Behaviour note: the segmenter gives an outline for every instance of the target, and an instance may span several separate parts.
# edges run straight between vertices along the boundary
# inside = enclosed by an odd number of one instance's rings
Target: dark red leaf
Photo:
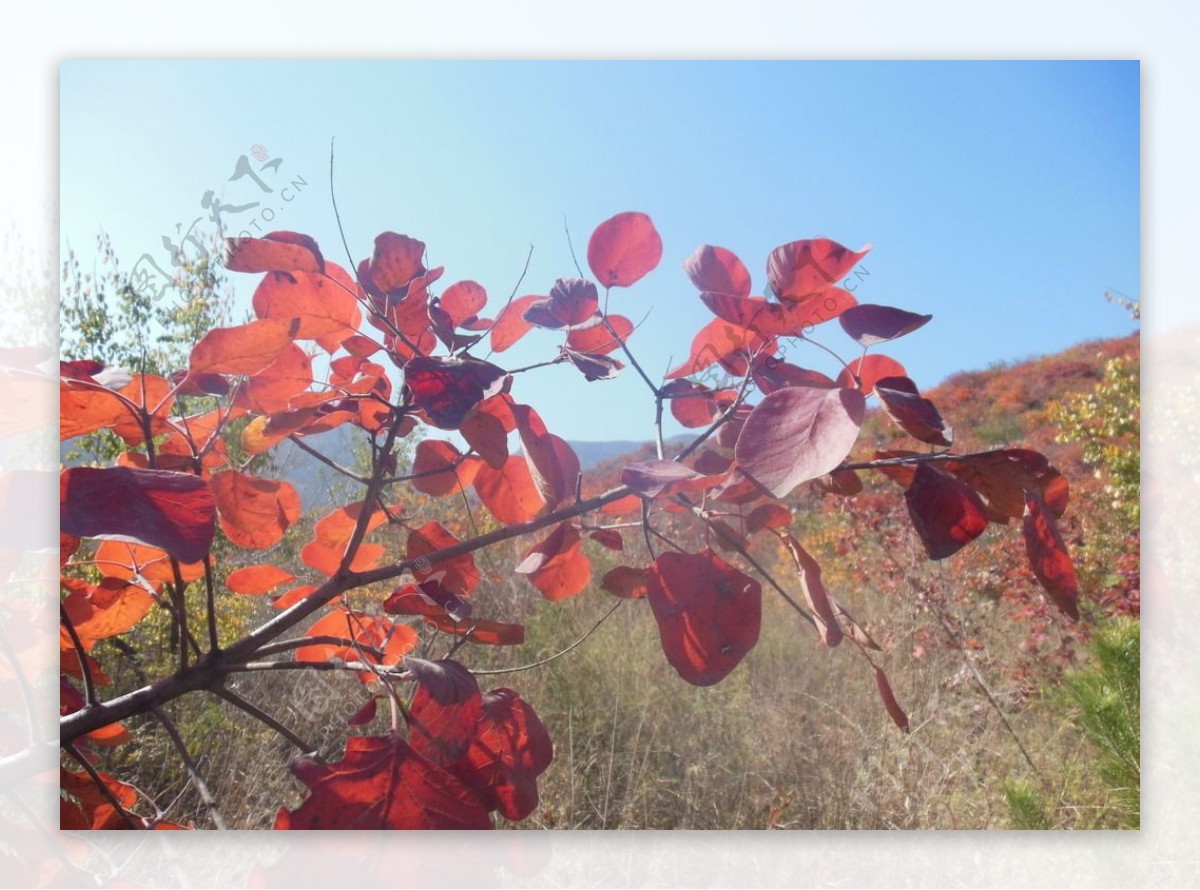
[[[801,483],[829,473],[843,461],[855,443],[864,414],[864,400],[861,393],[852,389],[830,390],[818,387],[792,386],[770,393],[751,413],[738,436],[735,448],[735,458],[741,470],[776,497],[783,497]]]
[[[706,476],[676,461],[652,459],[629,464],[622,469],[620,478],[621,484],[629,487],[639,494],[650,498],[685,493],[695,493],[717,486],[724,480],[724,476]]]
[[[984,532],[988,522],[982,501],[977,493],[967,485],[925,463],[921,463],[915,469],[912,480],[905,491],[905,499],[912,522],[931,559],[938,560],[952,555]]]
[[[363,276],[372,287],[382,294],[387,294],[405,289],[416,278],[427,273],[423,261],[426,246],[422,241],[391,231],[382,233],[376,237],[373,255],[365,270],[367,274]]]
[[[646,596],[649,573],[647,569],[624,566],[617,566],[606,573],[601,580],[601,588],[617,596],[624,598],[642,598]]]
[[[758,356],[752,366],[752,378],[762,394],[767,395],[786,386],[799,386],[821,387],[832,389],[838,386],[836,382],[823,373],[803,368],[778,359],[772,356]]]
[[[624,367],[623,363],[616,359],[606,355],[583,354],[564,347],[562,351],[570,363],[585,376],[586,380],[590,382],[615,378]]]
[[[625,287],[633,284],[657,266],[662,256],[662,241],[649,216],[643,213],[625,212],[614,216],[597,226],[589,241],[587,256],[589,266],[599,282],[606,287],[620,286]]]
[[[931,401],[922,397],[915,383],[906,377],[884,377],[876,380],[874,386],[876,394],[880,399],[887,414],[908,434],[925,443],[947,447],[953,444],[953,428],[944,421]]]
[[[162,549],[184,562],[198,562],[209,552],[215,528],[216,505],[212,494],[202,479],[190,474],[167,471],[120,468],[100,469],[81,467],[65,470],[60,476],[60,527],[65,533],[83,537],[124,537]]]
[[[921,315],[892,307],[873,304],[859,304],[843,312],[839,317],[839,322],[849,336],[865,347],[903,336],[923,326],[932,319],[932,315]]]
[[[354,727],[360,727],[368,725],[374,720],[377,712],[377,698],[373,696],[353,715],[347,719],[347,725]]]
[[[906,733],[910,732],[908,717],[897,701],[885,673],[878,667],[874,667],[874,673],[877,687],[889,716],[898,727]]]
[[[650,568],[647,586],[647,595],[659,627],[661,643],[668,660],[684,680],[698,686],[713,685],[729,674],[758,641],[761,618],[761,589],[758,582],[733,568],[709,549],[696,554],[662,553]]]
[[[1026,509],[1023,522],[1023,532],[1027,553],[1032,570],[1054,604],[1063,612],[1074,620],[1079,620],[1077,575],[1072,560],[1052,515],[1039,495],[1033,491],[1025,491]]]
[[[750,295],[751,285],[750,274],[742,262],[734,253],[723,247],[708,245],[700,245],[684,263],[685,272],[699,290],[728,294],[741,297]]]
[[[745,525],[748,534],[764,529],[784,529],[790,526],[792,519],[792,512],[785,506],[774,503],[766,503],[757,507],[746,516]]]
[[[609,550],[620,551],[624,550],[624,542],[620,531],[613,529],[595,529],[589,532],[589,537]]]
[[[963,456],[943,463],[942,467],[977,490],[985,500],[991,521],[1005,522],[1010,518],[1021,518],[1026,512],[1025,489],[1039,491],[1051,514],[1057,518],[1063,516],[1069,500],[1069,487],[1065,478],[1049,462],[1043,454],[1029,449],[999,449],[993,451]]]
[[[435,358],[420,356],[412,359],[404,365],[404,383],[412,394],[412,402],[424,412],[430,423],[442,429],[457,429],[468,412],[482,400],[499,392],[506,377],[506,372],[493,364],[470,358]]]
[[[779,538],[787,548],[795,563],[800,576],[802,589],[822,639],[827,646],[834,647],[841,642],[843,635],[821,577],[820,566],[795,538],[788,534],[780,533]]]

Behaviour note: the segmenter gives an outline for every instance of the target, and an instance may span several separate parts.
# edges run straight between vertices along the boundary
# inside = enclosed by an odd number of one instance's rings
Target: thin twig
[[[225,687],[218,687],[207,690],[213,694],[223,699],[252,717],[263,723],[285,738],[303,753],[312,753],[318,750],[316,746],[309,745],[306,741],[274,717]]]
[[[257,657],[265,657],[293,650],[312,645],[332,645],[343,646],[347,648],[355,647],[378,658],[383,658],[383,653],[378,649],[357,644],[352,640],[333,635],[316,635],[302,638],[279,641],[265,645],[254,653]]]
[[[337,472],[365,485],[369,483],[369,479],[354,472],[342,466],[303,441],[302,437],[293,434],[288,437],[291,442],[309,455],[333,469]]]
[[[497,675],[521,672],[545,665],[561,657],[580,645],[594,633],[625,601],[619,599],[596,623],[593,627],[582,636],[562,650],[553,655],[535,662],[514,668],[485,670],[474,670],[470,672],[475,675]]]
[[[76,651],[84,685],[85,699],[88,707],[95,706],[98,702],[95,686],[87,660],[87,656],[81,640],[70,618],[66,612],[65,607],[60,604],[60,619],[66,629],[71,639]]]
[[[191,781],[218,830],[225,830],[226,826],[215,799],[207,785],[199,773],[195,764],[188,751],[185,743],[173,722],[161,707],[155,706],[151,710],[171,739],[183,763]]]

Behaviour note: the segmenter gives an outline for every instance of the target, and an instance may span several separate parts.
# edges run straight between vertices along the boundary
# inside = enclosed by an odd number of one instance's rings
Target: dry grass
[[[1057,807],[1058,827],[1104,827],[1104,793],[1091,768],[1093,755],[1074,728],[1036,697],[1024,697],[1005,669],[1021,638],[1022,629],[993,616],[988,602],[961,619],[982,647],[965,652],[932,645],[919,661],[909,657],[913,632],[930,620],[917,612],[917,591],[903,585],[886,596],[844,593],[843,599],[888,649],[879,658],[911,720],[912,735],[898,732],[883,711],[869,666],[848,643],[829,651],[781,599],[764,589],[762,632],[757,646],[728,678],[713,688],[693,688],[678,677],[662,653],[653,616],[645,601],[626,601],[580,646],[541,668],[480,678],[481,687],[511,686],[533,705],[555,740],[555,760],[540,782],[541,804],[528,820],[502,827],[593,829],[897,829],[1008,828],[1011,823],[1003,792],[1005,781],[1027,780]],[[280,805],[296,805],[304,792],[286,768],[295,748],[263,725],[210,696],[193,695],[170,708],[231,828],[269,828]],[[476,614],[527,622],[527,642],[510,650],[471,646],[455,655],[474,669],[505,669],[551,656],[591,630],[617,600],[597,588],[562,603],[544,603],[530,584],[495,567],[515,564],[514,554],[492,554],[495,576],[475,597]],[[238,676],[231,685],[239,694],[270,712],[325,756],[338,757],[346,731],[345,721],[365,700],[365,692],[351,674],[274,672]],[[191,788],[162,729],[150,719],[134,725],[139,744],[113,750],[111,767],[170,808],[170,818],[211,826],[207,812]],[[1033,771],[963,659],[970,657],[1038,768]],[[918,583],[948,583],[947,569],[926,569]],[[596,578],[613,557],[596,551]],[[424,655],[438,658],[446,652],[444,639]],[[384,731],[385,714],[367,731]]]

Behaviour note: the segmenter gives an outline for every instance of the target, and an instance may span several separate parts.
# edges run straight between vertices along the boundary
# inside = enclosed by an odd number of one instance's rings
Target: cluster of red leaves
[[[702,523],[714,544],[736,561],[753,535],[773,535],[795,563],[809,618],[829,647],[850,638],[872,667],[886,712],[905,731],[909,722],[869,651],[880,647],[823,585],[819,564],[787,530],[791,514],[779,502],[801,484],[821,480],[831,491],[854,496],[863,486],[848,462],[872,394],[904,433],[933,448],[950,448],[954,432],[895,359],[868,350],[918,330],[931,316],[858,302],[836,283],[866,254],[822,238],[788,242],[767,257],[765,296],[753,296],[750,274],[739,258],[724,248],[702,245],[683,265],[715,319],[695,336],[689,356],[654,393],[686,427],[702,430],[684,458],[637,461],[622,468],[619,491],[596,503],[594,524],[568,510],[585,488],[578,457],[513,390],[513,374],[468,352],[484,338],[498,354],[537,328],[563,337],[556,358],[595,382],[619,374],[633,326],[625,316],[606,313],[608,290],[632,286],[659,265],[663,242],[646,214],[621,213],[596,227],[586,254],[594,279],[558,278],[547,292],[514,298],[488,320],[486,290],[475,281],[458,281],[436,295],[431,289],[445,270],[426,268],[423,241],[386,231],[352,275],[325,259],[311,237],[285,232],[229,242],[228,269],[264,275],[253,296],[254,321],[208,332],[192,349],[188,368],[166,378],[117,376],[91,362],[62,364],[63,439],[109,428],[131,447],[115,467],[67,469],[60,483],[64,565],[87,537],[104,540],[92,561],[104,578],[96,584],[65,576],[63,663],[72,678],[104,676],[88,653],[96,641],[128,631],[153,607],[197,577],[214,584],[209,552],[218,526],[230,543],[250,552],[272,549],[300,518],[302,506],[292,485],[256,476],[231,459],[225,440],[231,420],[244,419],[239,445],[250,455],[345,424],[358,426],[377,443],[408,435],[418,424],[462,435],[467,451],[439,437],[420,441],[406,478],[415,490],[434,498],[472,494],[501,525],[549,529],[513,569],[550,601],[577,595],[592,581],[583,532],[605,548],[624,550],[620,532],[603,524],[612,517],[670,511]],[[532,709],[509,689],[482,694],[469,671],[456,662],[425,662],[408,656],[419,636],[406,621],[345,607],[329,596],[294,656],[299,662],[350,663],[373,693],[354,724],[370,724],[378,695],[386,694],[403,713],[408,731],[351,738],[337,764],[298,759],[293,770],[311,791],[299,808],[279,811],[278,828],[487,828],[492,812],[523,819],[537,802],[536,778],[551,761],[550,741]],[[1058,608],[1077,618],[1075,572],[1056,524],[1067,500],[1065,480],[1036,452],[1009,449],[978,454],[883,452],[868,464],[901,484],[912,524],[932,559],[949,558],[993,523],[1021,517],[1032,570]],[[470,599],[481,579],[467,542],[436,521],[410,528],[401,509],[376,499],[339,508],[319,520],[300,557],[311,576],[272,600],[277,609],[303,611],[326,582],[373,577],[386,547],[368,538],[382,528],[405,530],[406,566],[415,577],[386,600],[388,615],[419,616],[429,630],[492,646],[520,643],[523,627],[473,616]],[[618,597],[649,601],[667,661],[689,684],[713,685],[732,672],[758,641],[761,585],[707,547],[695,553],[664,551],[646,565],[622,565],[604,575],[600,586]],[[837,380],[778,358],[781,344],[834,319],[862,350]],[[262,596],[298,578],[256,557],[224,579],[229,592]],[[690,378],[716,364],[743,384],[714,390]],[[216,396],[221,407],[190,416],[182,409],[191,396]],[[298,341],[328,353],[328,377],[315,381],[311,355]],[[376,449],[375,480],[397,475],[394,455]],[[120,743],[128,735],[116,724],[93,732],[92,743]],[[411,707],[401,708],[394,683],[417,684]],[[85,705],[65,676],[64,713]],[[400,385],[394,385],[377,356],[399,369]],[[83,819],[108,823],[94,806]]]

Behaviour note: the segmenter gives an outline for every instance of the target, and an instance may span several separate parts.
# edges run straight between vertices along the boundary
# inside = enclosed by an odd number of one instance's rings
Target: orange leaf
[[[293,318],[269,318],[256,320],[244,325],[210,330],[192,350],[190,360],[190,374],[207,373],[254,374],[266,367],[291,343],[300,322]]]
[[[226,582],[228,588],[233,592],[244,595],[259,595],[267,593],[282,584],[295,580],[295,576],[289,572],[272,565],[253,565],[236,570],[229,575]]]
[[[285,482],[260,478],[232,470],[214,474],[210,482],[216,501],[222,529],[235,544],[252,549],[265,549],[279,542],[288,527],[299,520],[301,512],[300,499],[293,486]]]

